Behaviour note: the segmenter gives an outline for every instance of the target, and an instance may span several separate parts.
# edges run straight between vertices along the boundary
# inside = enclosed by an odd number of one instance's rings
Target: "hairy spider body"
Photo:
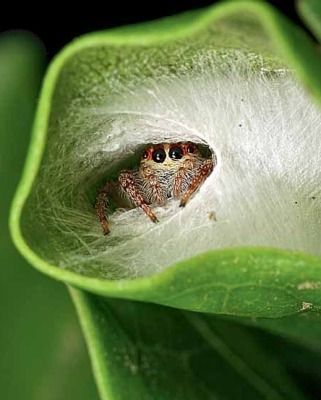
[[[159,222],[150,205],[164,205],[169,198],[173,198],[180,199],[180,206],[184,207],[189,199],[193,194],[202,184],[212,171],[215,165],[213,159],[204,157],[201,153],[197,145],[191,142],[180,142],[178,143],[164,143],[152,145],[146,148],[142,156],[138,169],[121,171],[117,182],[107,182],[99,191],[97,195],[95,209],[105,235],[110,232],[106,211],[110,198],[119,205],[124,202],[131,207],[138,207],[144,211],[153,222]]]

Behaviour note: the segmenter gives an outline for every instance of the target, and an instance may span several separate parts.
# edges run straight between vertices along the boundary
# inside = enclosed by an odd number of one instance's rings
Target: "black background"
[[[48,59],[52,58],[62,47],[74,38],[82,34],[126,24],[141,22],[175,14],[181,12],[207,6],[218,2],[214,0],[162,0],[145,2],[141,1],[129,1],[97,2],[88,1],[74,5],[70,2],[60,3],[41,3],[37,5],[29,3],[22,5],[6,3],[7,8],[0,13],[0,31],[13,30],[25,30],[33,32],[42,40],[46,48]],[[270,0],[269,2],[298,24],[303,26],[296,12],[294,1],[280,0]]]

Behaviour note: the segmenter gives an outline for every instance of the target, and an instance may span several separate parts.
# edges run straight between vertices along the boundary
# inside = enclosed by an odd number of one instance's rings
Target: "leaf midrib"
[[[279,392],[272,387],[270,383],[255,371],[237,354],[230,348],[218,334],[213,331],[213,328],[208,325],[203,318],[195,313],[182,312],[189,323],[202,337],[206,341],[210,347],[223,357],[229,365],[253,387],[262,394],[263,398],[269,399],[282,400],[286,399]]]

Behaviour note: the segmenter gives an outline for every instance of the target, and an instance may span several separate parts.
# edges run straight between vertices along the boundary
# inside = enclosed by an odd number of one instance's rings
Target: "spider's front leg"
[[[186,190],[183,194],[180,201],[180,207],[184,207],[190,198],[198,189],[210,174],[213,170],[214,166],[213,160],[205,160],[197,169],[188,185]],[[182,183],[184,179],[188,179],[191,173],[191,166],[182,167],[182,170],[175,179],[174,186],[174,196],[178,198],[181,193]]]
[[[131,202],[137,207],[141,208],[148,216],[154,223],[159,222],[156,216],[152,210],[149,206],[141,193],[140,188],[136,181],[135,176],[131,171],[124,171],[120,173],[118,180],[120,186],[125,192]]]

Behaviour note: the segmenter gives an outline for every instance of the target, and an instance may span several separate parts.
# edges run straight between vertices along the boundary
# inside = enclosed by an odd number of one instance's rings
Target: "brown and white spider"
[[[180,142],[178,143],[163,143],[151,145],[145,149],[142,155],[139,168],[135,170],[124,170],[120,172],[117,182],[109,181],[98,192],[95,206],[97,215],[101,224],[104,234],[107,235],[110,231],[106,212],[110,199],[117,207],[138,207],[144,211],[153,222],[159,222],[150,205],[164,205],[167,199],[172,197],[180,200],[180,207],[184,207],[191,196],[202,184],[212,171],[215,165],[215,161],[211,158],[203,156],[198,146],[191,142]]]

